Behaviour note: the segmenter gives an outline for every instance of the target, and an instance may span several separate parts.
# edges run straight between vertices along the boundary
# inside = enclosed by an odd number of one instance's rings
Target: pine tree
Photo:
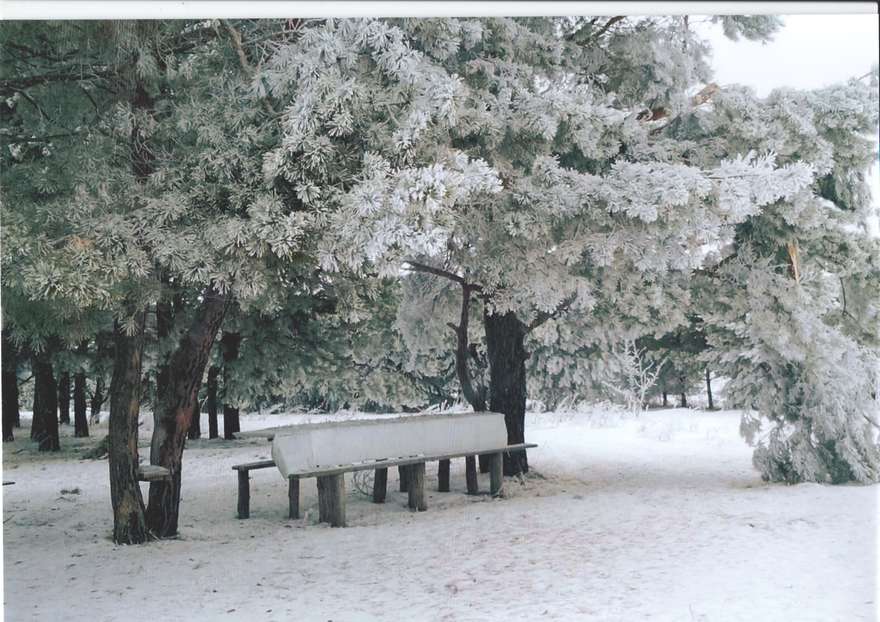
[[[718,114],[699,123],[702,132],[777,152],[780,162],[798,159],[812,165],[816,181],[808,188],[773,204],[738,227],[732,240],[697,283],[713,364],[732,379],[727,389],[728,399],[747,409],[742,426],[745,437],[756,444],[754,463],[765,479],[776,481],[873,482],[880,477],[876,388],[880,302],[880,243],[867,232],[865,218],[873,210],[865,176],[877,153],[870,136],[878,125],[877,70],[865,78],[810,92],[778,89],[762,100],[747,90],[732,91],[717,101]]]
[[[327,223],[318,254],[323,269],[362,268],[392,277],[403,268],[466,284],[481,304],[489,370],[489,408],[504,412],[511,444],[524,441],[526,340],[535,329],[566,312],[589,314],[595,303],[597,283],[629,278],[656,279],[669,272],[699,268],[699,248],[715,240],[720,230],[743,220],[779,198],[790,196],[811,181],[809,166],[776,167],[772,156],[740,148],[705,165],[689,152],[713,152],[713,144],[690,144],[674,135],[683,114],[708,102],[719,88],[710,84],[693,96],[688,90],[708,81],[704,44],[688,30],[686,18],[615,18],[604,20],[507,19],[333,20],[308,30],[298,42],[279,48],[265,69],[264,83],[275,97],[288,99],[280,145],[265,156],[266,176],[292,184],[301,200]],[[729,30],[761,37],[758,25],[771,29],[778,20],[730,21]],[[524,453],[505,463],[506,473],[528,469]]]

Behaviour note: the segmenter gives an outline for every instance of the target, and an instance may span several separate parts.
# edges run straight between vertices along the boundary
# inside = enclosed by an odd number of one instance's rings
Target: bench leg
[[[346,527],[346,504],[344,474],[337,475],[319,476],[317,482],[319,505],[319,521],[328,523],[334,527]]]
[[[478,494],[478,486],[476,464],[476,458],[473,456],[469,456],[465,458],[466,464],[466,472],[467,494],[472,495]]]
[[[245,470],[238,470],[238,519],[245,519],[249,518],[249,471]]]
[[[410,509],[420,511],[427,510],[425,490],[425,473],[426,467],[424,462],[420,462],[409,466],[407,470],[408,484],[408,505]]]
[[[438,464],[438,492],[450,492],[450,460],[440,460]]]
[[[380,469],[375,469],[374,475],[373,494],[373,503],[384,503],[386,498],[387,486],[387,480],[388,468],[382,468]]]
[[[503,486],[503,458],[502,453],[489,454],[490,490],[491,496],[500,496]]]
[[[296,519],[300,518],[299,509],[299,503],[300,491],[299,478],[293,475],[289,480],[288,501],[289,499],[289,519]]]
[[[399,492],[408,492],[408,483],[409,465],[402,465],[398,467],[399,483]]]

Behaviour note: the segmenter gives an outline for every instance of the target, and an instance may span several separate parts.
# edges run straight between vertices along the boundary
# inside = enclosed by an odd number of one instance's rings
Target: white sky
[[[735,42],[724,37],[720,25],[701,24],[697,26],[710,41],[713,51],[712,65],[715,71],[715,80],[721,85],[736,83],[748,85],[754,88],[759,96],[765,96],[774,88],[784,86],[806,89],[818,88],[863,75],[880,61],[880,27],[877,14],[857,14],[853,15],[783,15],[785,25],[767,45],[741,39]],[[880,160],[872,168],[870,180],[876,210],[880,214]],[[880,216],[876,215],[869,220],[868,226],[875,236],[880,235]]]

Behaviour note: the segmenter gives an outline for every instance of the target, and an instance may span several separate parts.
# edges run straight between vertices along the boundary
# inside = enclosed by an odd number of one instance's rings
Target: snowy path
[[[186,451],[180,539],[136,547],[115,547],[108,539],[110,514],[106,461],[80,461],[70,453],[47,459],[32,452],[11,453],[27,442],[4,446],[4,479],[17,482],[4,488],[4,601],[6,620],[115,620],[124,612],[139,619],[238,620],[486,620],[512,616],[525,620],[817,620],[874,620],[876,616],[877,487],[767,486],[750,467],[750,450],[737,435],[738,415],[666,409],[630,421],[596,414],[530,416],[528,438],[542,446],[529,455],[535,475],[524,484],[506,480],[507,500],[464,496],[463,461],[453,462],[452,494],[430,493],[428,512],[410,514],[394,477],[389,477],[389,503],[377,507],[349,490],[349,529],[314,525],[316,498],[314,479],[303,483],[305,521],[285,521],[286,487],[275,470],[252,473],[252,519],[236,521],[233,463],[269,456],[269,445],[258,437],[235,442],[197,441]],[[294,417],[242,418],[246,426],[284,425]],[[436,470],[430,465],[428,486],[436,486]],[[81,494],[60,494],[78,486]]]

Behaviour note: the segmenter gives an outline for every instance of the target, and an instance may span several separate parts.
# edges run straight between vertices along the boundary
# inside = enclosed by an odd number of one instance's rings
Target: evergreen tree
[[[324,270],[364,267],[392,277],[402,268],[438,276],[468,287],[481,304],[489,369],[489,409],[504,412],[511,444],[524,441],[526,338],[541,325],[565,311],[589,314],[595,303],[596,280],[655,279],[672,270],[691,270],[699,266],[698,248],[717,239],[719,231],[743,220],[779,198],[790,196],[811,181],[809,166],[776,167],[772,156],[737,148],[705,165],[689,152],[717,152],[716,145],[684,142],[673,133],[682,114],[707,102],[718,89],[712,84],[691,97],[688,90],[708,81],[704,44],[688,30],[686,18],[615,18],[604,20],[507,19],[333,20],[308,30],[299,41],[279,48],[264,70],[268,92],[290,102],[281,120],[282,140],[264,159],[266,176],[292,184],[301,199],[327,226],[317,255]],[[734,31],[756,35],[756,23],[771,29],[777,19],[731,22]],[[528,469],[524,453],[505,462],[506,473]]]
[[[880,242],[867,233],[866,218],[873,210],[865,177],[876,156],[875,134],[878,122],[877,69],[867,77],[811,92],[779,89],[762,100],[746,89],[728,91],[716,102],[717,115],[693,121],[702,133],[776,152],[780,162],[800,160],[813,166],[816,181],[806,189],[773,204],[738,227],[733,238],[697,282],[713,366],[732,378],[727,390],[729,400],[746,408],[741,431],[756,447],[753,461],[766,479],[786,481],[875,482],[880,476],[877,411],[878,331],[880,312]]]

